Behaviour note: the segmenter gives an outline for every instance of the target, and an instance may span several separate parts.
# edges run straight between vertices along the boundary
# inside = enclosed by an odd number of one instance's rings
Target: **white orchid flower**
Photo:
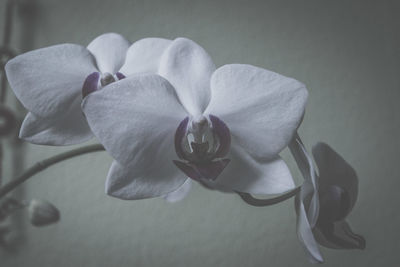
[[[108,84],[133,74],[143,72],[155,73],[162,53],[171,42],[170,40],[155,38],[148,38],[140,40],[132,44],[119,34],[108,33],[99,36],[90,43],[87,48],[76,44],[61,44],[28,52],[12,59],[6,65],[7,77],[11,86],[17,97],[29,111],[20,130],[20,137],[31,143],[49,145],[70,145],[84,142],[94,137],[81,110],[82,95],[84,96],[92,91],[100,89]]]
[[[324,143],[318,143],[313,149],[313,155],[319,170],[319,214],[315,223],[308,223],[310,218],[305,211],[310,209],[310,198],[305,197],[303,203],[304,209],[300,210],[300,199],[296,198],[296,205],[298,217],[298,234],[309,256],[310,262],[322,262],[323,260],[317,244],[330,248],[339,249],[364,249],[366,244],[365,239],[361,236],[353,233],[346,219],[356,203],[358,192],[358,179],[355,170],[337,153],[328,145]]]
[[[178,37],[167,49],[162,56],[158,75],[150,74],[136,75],[116,83],[108,85],[107,90],[101,90],[90,94],[82,101],[82,108],[94,133],[115,160],[110,169],[106,184],[106,191],[109,195],[123,199],[138,199],[162,196],[174,192],[190,178],[214,189],[243,192],[255,194],[272,194],[279,193],[292,189],[294,185],[289,169],[278,154],[291,140],[301,120],[305,107],[307,96],[307,91],[303,84],[295,80],[264,69],[248,65],[233,64],[224,66],[216,70],[211,58],[202,48],[192,41]]]

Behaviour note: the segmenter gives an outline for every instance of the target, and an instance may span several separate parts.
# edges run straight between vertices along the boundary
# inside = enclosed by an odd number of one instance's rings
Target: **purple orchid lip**
[[[100,73],[98,72],[94,72],[90,74],[89,74],[85,80],[82,89],[82,97],[84,98],[91,93],[96,91],[97,89],[98,91],[98,86],[100,77]]]
[[[199,163],[187,163],[180,161],[173,161],[176,166],[181,170],[189,177],[193,179],[198,181],[202,179],[210,180],[215,181],[229,163],[231,159],[221,159],[221,160],[206,162],[201,164]]]
[[[186,117],[179,125],[176,131],[175,136],[175,149],[177,154],[179,158],[184,159],[184,152],[183,152],[181,143],[183,138],[184,138],[187,130],[187,126],[189,121],[189,117]]]
[[[182,120],[177,129],[175,135],[175,148],[177,155],[182,161],[173,161],[175,165],[189,177],[198,181],[202,179],[211,180],[216,180],[231,160],[221,158],[228,154],[230,148],[231,138],[229,129],[224,122],[214,115],[209,115],[209,120],[203,116],[195,120],[188,117]]]
[[[119,72],[118,71],[115,75],[109,74],[111,73],[106,73],[102,75],[98,72],[93,72],[87,76],[82,87],[82,98],[84,98],[88,95],[111,83],[116,81],[116,77],[119,80],[125,79],[126,77],[125,75]],[[99,84],[100,82],[101,86],[99,88]]]
[[[231,138],[230,131],[226,124],[216,116],[210,114],[209,117],[212,123],[212,126],[216,135],[218,136],[220,144],[218,149],[216,153],[216,157],[224,157],[229,151],[231,142]]]
[[[125,75],[120,72],[118,72],[117,71],[116,76],[119,80],[125,79],[127,77]]]

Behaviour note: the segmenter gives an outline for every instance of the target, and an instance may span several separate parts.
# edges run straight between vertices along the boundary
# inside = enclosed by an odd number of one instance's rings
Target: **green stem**
[[[252,206],[259,207],[269,206],[272,205],[277,204],[286,200],[289,199],[294,196],[299,192],[300,192],[301,186],[299,186],[294,189],[288,192],[273,198],[265,199],[260,199],[254,198],[251,194],[238,192],[237,193],[242,199],[243,201]]]
[[[98,143],[94,145],[90,145],[72,150],[56,155],[44,160],[37,163],[35,165],[28,169],[18,177],[12,180],[0,188],[0,199],[13,190],[21,184],[36,174],[42,171],[50,166],[70,158],[84,154],[90,153],[98,151],[103,151],[104,147]]]

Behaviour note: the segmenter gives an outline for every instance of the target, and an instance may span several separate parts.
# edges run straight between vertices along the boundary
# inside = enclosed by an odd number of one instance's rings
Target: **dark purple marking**
[[[116,76],[119,80],[121,80],[127,77],[123,74],[119,72],[118,73],[117,71]]]
[[[231,138],[230,131],[226,124],[216,116],[210,114],[209,117],[212,124],[212,126],[214,133],[218,136],[220,145],[215,155],[216,158],[221,158],[225,156],[226,156],[229,151],[231,142]]]
[[[176,131],[175,136],[175,149],[177,154],[179,158],[184,159],[184,153],[182,149],[182,141],[186,134],[187,126],[189,121],[189,117],[186,117],[179,125]]]
[[[222,172],[228,164],[230,161],[230,159],[222,159],[220,160],[215,161],[211,161],[204,163],[193,163],[199,173],[201,174],[202,178],[214,181]]]
[[[209,146],[208,142],[201,143],[197,143],[191,142],[191,144],[190,144],[193,150],[193,154],[195,154],[197,158],[201,159],[202,158],[206,157],[208,152]]]
[[[340,187],[335,185],[331,185],[324,190],[321,190],[319,195],[320,199],[320,210],[318,219],[318,223],[322,223],[323,224],[331,222],[335,222],[343,220],[348,214],[350,210],[351,201],[349,195],[347,191]]]
[[[98,88],[98,84],[100,76],[100,73],[98,72],[94,72],[87,76],[87,77],[84,82],[82,89],[82,98],[84,98],[91,93],[96,91]]]
[[[180,161],[174,160],[173,159],[173,163],[183,172],[189,177],[197,181],[201,179],[201,177],[200,173],[197,172],[194,167],[186,163]]]

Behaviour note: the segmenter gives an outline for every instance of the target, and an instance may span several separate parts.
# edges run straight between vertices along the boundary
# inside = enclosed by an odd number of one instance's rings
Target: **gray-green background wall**
[[[35,0],[35,7],[27,14],[17,13],[12,42],[19,52],[66,42],[86,45],[99,34],[111,31],[121,33],[132,41],[146,37],[175,38],[181,36],[193,39],[207,50],[218,66],[229,63],[245,63],[267,68],[302,81],[307,85],[310,95],[305,118],[299,131],[309,150],[317,141],[325,141],[334,147],[359,172],[359,199],[349,219],[355,232],[363,234],[367,240],[367,248],[363,251],[339,251],[322,249],[326,262],[324,266],[399,266],[400,186],[399,168],[400,134],[399,110],[400,92],[400,70],[399,1],[309,0],[220,1],[214,0],[192,1],[142,0],[88,1]],[[158,199],[129,202],[107,197],[104,193],[104,181],[111,159],[106,153],[97,153],[70,160],[49,169],[27,182],[15,195],[23,199],[40,198],[49,200],[61,210],[62,216],[60,223],[46,228],[37,229],[30,226],[24,213],[18,213],[13,220],[18,241],[10,250],[0,249],[0,267],[94,266],[310,266],[297,239],[295,228],[295,214],[292,200],[272,207],[258,208],[246,206],[237,195],[213,192],[196,185],[185,200],[176,204],[170,204]],[[5,181],[39,160],[69,149],[26,144],[20,147],[19,164],[13,167],[11,157],[13,153],[9,138],[6,145]],[[294,162],[285,150],[283,155],[298,178]],[[5,4],[3,0],[0,5],[0,22],[5,18]],[[11,92],[7,104],[18,110]],[[20,109],[21,116],[26,112]]]

